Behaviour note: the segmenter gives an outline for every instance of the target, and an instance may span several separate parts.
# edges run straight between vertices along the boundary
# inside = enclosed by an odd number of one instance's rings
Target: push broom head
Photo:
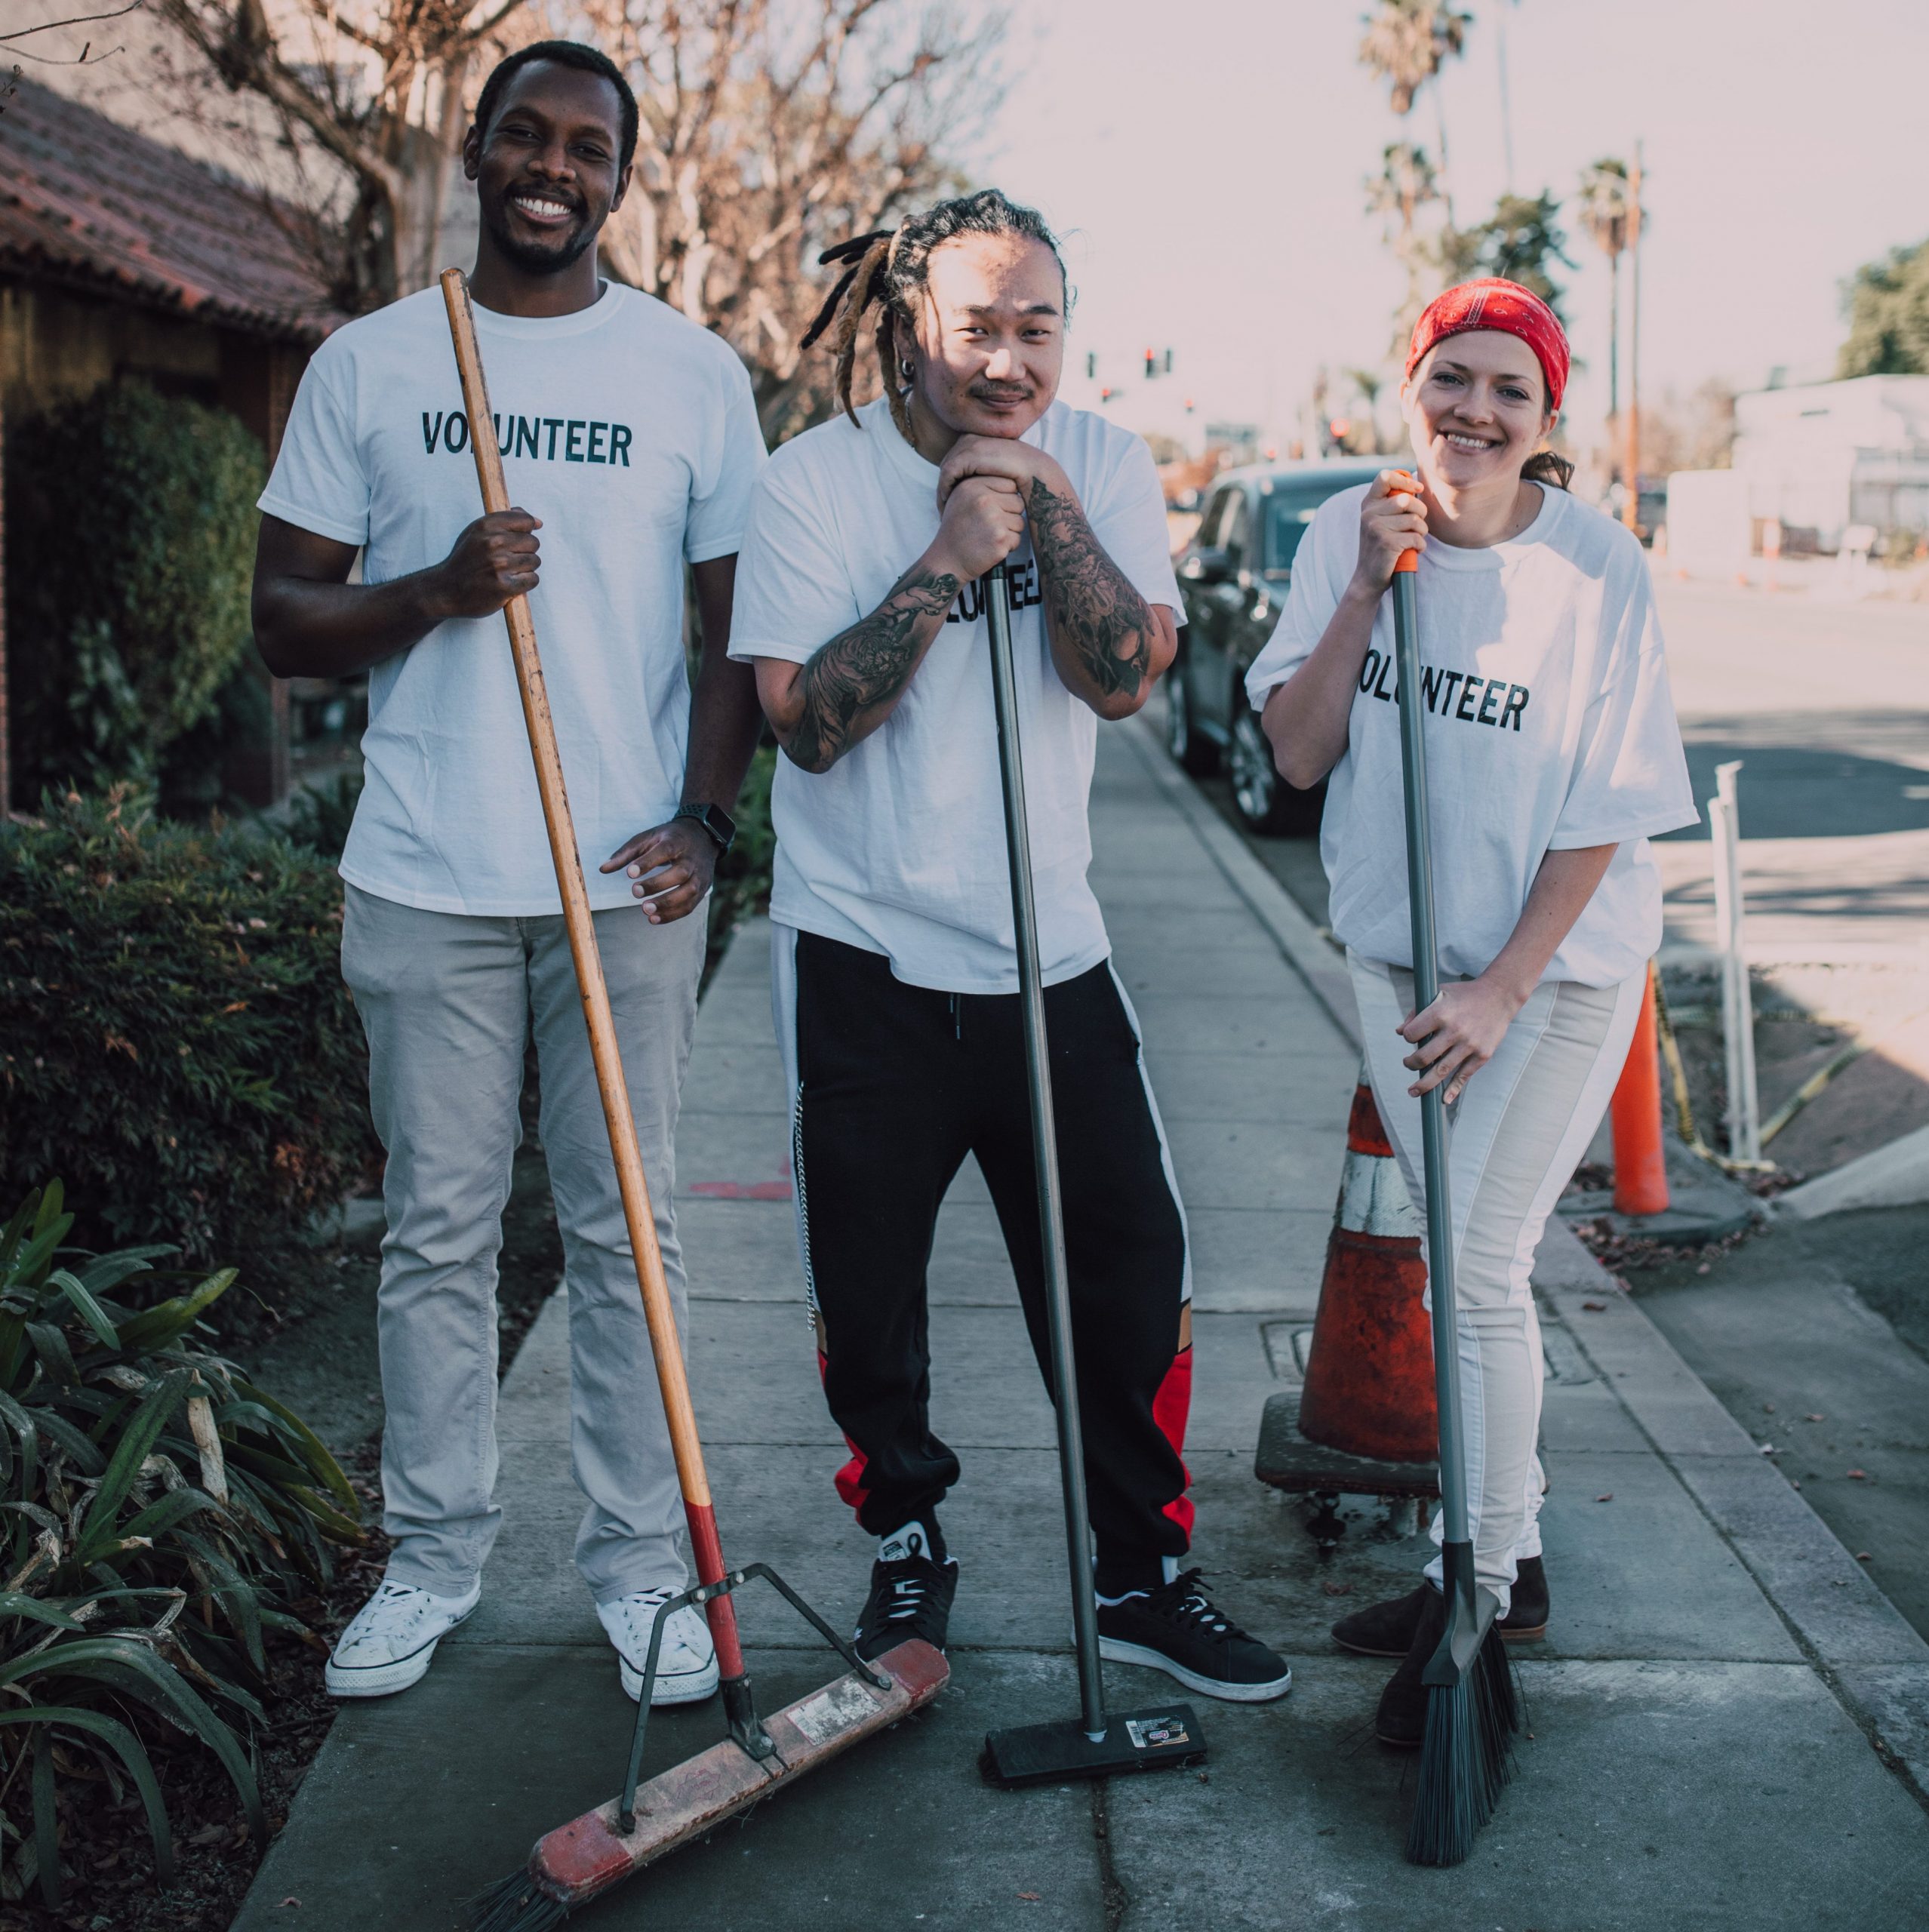
[[[1006,1788],[1197,1765],[1206,1759],[1206,1743],[1198,1720],[1189,1704],[1177,1703],[1109,1715],[1104,1734],[1095,1737],[1085,1730],[1081,1720],[1071,1719],[991,1732],[986,1738],[980,1768],[988,1782]]]
[[[1490,1592],[1475,1589],[1471,1545],[1451,1543],[1444,1548],[1446,1629],[1423,1676],[1429,1695],[1414,1807],[1405,1850],[1410,1862],[1429,1866],[1456,1865],[1469,1856],[1477,1832],[1489,1821],[1512,1771],[1512,1737],[1521,1723],[1518,1694],[1503,1641],[1494,1623],[1499,1605]]]
[[[623,1832],[616,1799],[552,1832],[537,1843],[525,1869],[494,1887],[475,1902],[470,1921],[472,1932],[550,1932],[571,1911],[866,1737],[929,1704],[948,1681],[949,1667],[940,1652],[915,1639],[885,1653],[872,1666],[891,1680],[888,1689],[878,1689],[853,1672],[764,1719],[775,1753],[759,1761],[728,1739],[648,1781],[636,1792],[634,1830]]]

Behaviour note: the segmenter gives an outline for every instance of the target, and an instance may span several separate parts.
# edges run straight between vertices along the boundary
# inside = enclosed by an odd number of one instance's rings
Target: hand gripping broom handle
[[[685,1372],[574,831],[533,622],[526,596],[518,594],[503,609],[551,851],[656,1366],[700,1583],[722,1581],[725,1567]],[[485,509],[494,514],[510,508],[465,276],[452,267],[441,275]],[[744,1671],[731,1598],[720,1593],[705,1603],[722,1678],[740,1678]]]
[[[1422,1096],[1423,1152],[1444,1543],[1467,1543],[1469,1527],[1460,1390],[1451,1207],[1442,1095],[1438,1084]],[[1415,1011],[1423,1011],[1438,995],[1438,978],[1416,597],[1418,553],[1408,550],[1396,563],[1392,583]]]
[[[1091,1552],[1053,1101],[1017,705],[1005,566],[1001,562],[980,583],[987,616],[1033,1140],[1060,1461],[1066,1518],[1083,1730],[1095,1742],[1108,1728],[1100,1664]]]

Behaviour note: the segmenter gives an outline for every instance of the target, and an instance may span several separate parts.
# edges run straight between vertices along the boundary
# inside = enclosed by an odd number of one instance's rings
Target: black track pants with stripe
[[[931,1364],[925,1278],[939,1208],[968,1152],[976,1156],[996,1208],[1038,1367],[1052,1386],[1020,998],[946,993],[903,984],[883,956],[805,933],[795,940],[795,1180],[829,1407],[854,1453],[837,1485],[867,1531],[880,1536],[934,1511],[961,1473],[958,1458],[929,1427]],[[1191,1350],[1181,1346],[1187,1282],[1186,1236],[1131,1015],[1109,966],[1103,964],[1045,992],[1091,1516],[1105,1561],[1184,1554],[1193,1516],[1181,1453],[1189,1392]]]

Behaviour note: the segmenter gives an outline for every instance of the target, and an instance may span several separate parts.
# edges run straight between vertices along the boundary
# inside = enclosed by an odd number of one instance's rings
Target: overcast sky
[[[1363,202],[1362,182],[1399,130],[1384,91],[1356,62],[1365,0],[1048,0],[1014,17],[1007,59],[1015,78],[984,173],[1072,232],[1068,252],[1078,298],[1069,400],[1084,402],[1083,351],[1100,352],[1100,378],[1137,389],[1128,420],[1149,428],[1189,392],[1204,416],[1290,415],[1318,366],[1369,362],[1383,350],[1401,278]],[[1452,186],[1463,223],[1484,217],[1505,185],[1496,26],[1504,17],[1518,190],[1571,194],[1585,165],[1644,139],[1654,223],[1643,251],[1643,386],[1691,388],[1711,375],[1756,386],[1772,366],[1826,364],[1840,340],[1839,282],[1863,260],[1929,235],[1929,8],[1917,0],[1462,0],[1476,23],[1443,89]],[[1585,441],[1604,405],[1608,269],[1592,242],[1574,237],[1568,310],[1583,372],[1570,395],[1570,428]],[[1144,347],[1171,344],[1178,359],[1172,383],[1145,383],[1137,363]],[[1423,93],[1411,118],[1412,138],[1434,151],[1434,103]]]

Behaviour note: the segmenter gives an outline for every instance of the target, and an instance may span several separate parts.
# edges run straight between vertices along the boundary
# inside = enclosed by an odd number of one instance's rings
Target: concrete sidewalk
[[[935,1425],[965,1463],[946,1522],[963,1575],[952,1627],[953,1684],[937,1706],[584,1912],[572,1924],[869,1932],[874,1928],[1884,1928],[1917,1924],[1929,1885],[1929,1651],[1640,1312],[1557,1227],[1539,1277],[1548,1330],[1546,1545],[1555,1604],[1551,1640],[1521,1658],[1531,1718],[1518,1779],[1466,1866],[1424,1872],[1401,1860],[1413,1767],[1374,1743],[1369,1721],[1388,1666],[1344,1657],[1325,1635],[1336,1614],[1410,1586],[1425,1551],[1361,1501],[1340,1552],[1322,1567],[1293,1504],[1251,1475],[1260,1409],[1295,1371],[1293,1334],[1311,1324],[1357,1063],[1343,972],[1277,884],[1135,726],[1104,734],[1094,805],[1096,884],[1141,1023],[1193,1231],[1197,1358],[1191,1441],[1198,1559],[1221,1603],[1293,1658],[1294,1694],[1266,1708],[1198,1705],[1212,1750],[1210,1771],[1082,1788],[994,1792],[974,1768],[984,1729],[1075,1711],[1052,1433],[987,1197],[968,1168],[944,1211],[932,1272]],[[440,1932],[543,1831],[611,1795],[633,1715],[568,1553],[579,1503],[568,1478],[564,1311],[552,1303],[526,1343],[503,1392],[503,1534],[479,1611],[413,1692],[343,1711],[236,1924],[249,1932],[308,1925]],[[861,1601],[871,1551],[829,1487],[841,1447],[823,1412],[801,1299],[786,1173],[786,1119],[769,1017],[765,928],[741,934],[703,1004],[679,1146],[678,1195],[691,1275],[692,1373],[728,1555],[772,1561],[832,1617],[848,1623]],[[741,1600],[760,1692],[781,1700],[835,1673],[774,1597]],[[650,1769],[709,1743],[721,1721],[712,1705],[654,1722]],[[1115,1702],[1158,1699],[1166,1679],[1112,1669]]]

